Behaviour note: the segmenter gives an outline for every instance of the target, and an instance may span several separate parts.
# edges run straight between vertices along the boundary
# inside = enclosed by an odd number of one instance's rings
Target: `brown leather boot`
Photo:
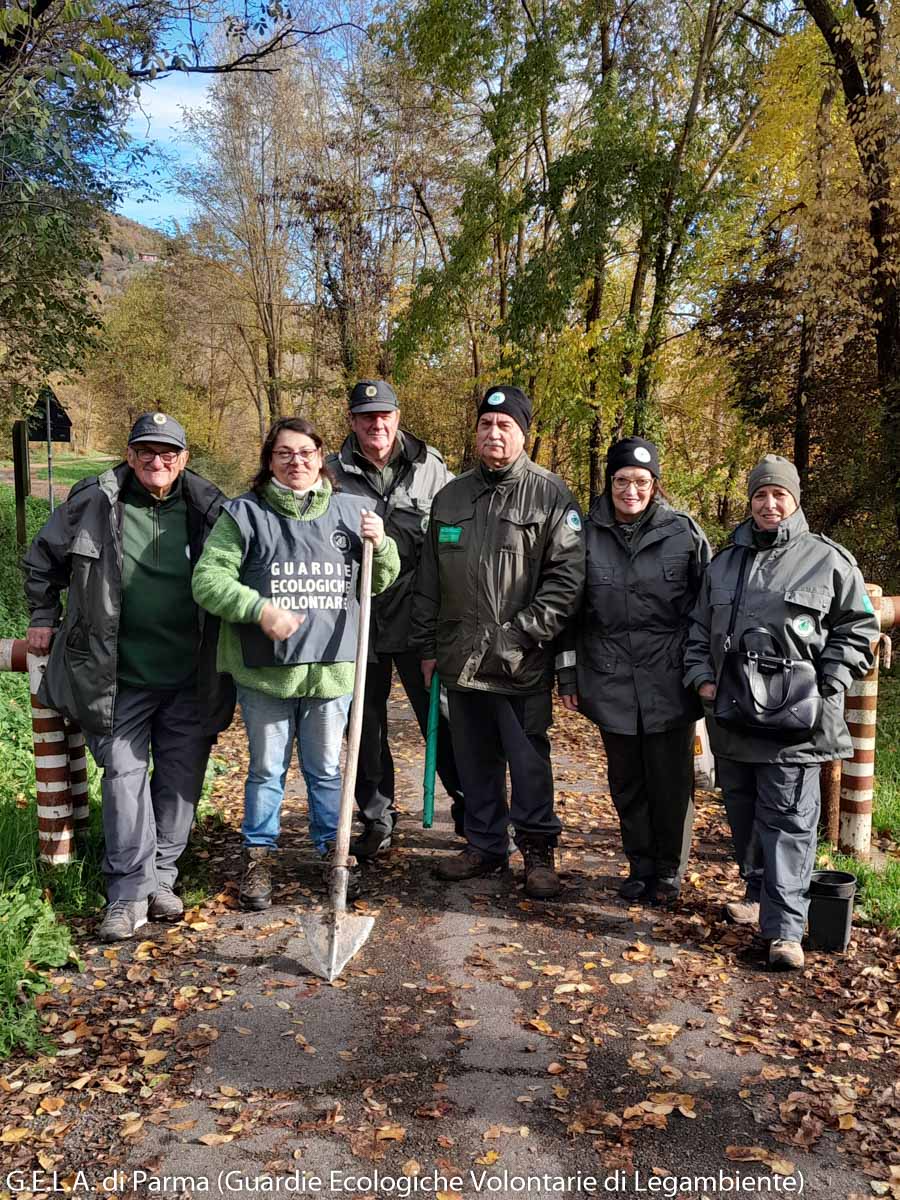
[[[262,911],[271,905],[272,884],[271,857],[266,847],[252,847],[244,850],[243,859],[243,874],[240,886],[239,903],[243,909],[251,911]]]
[[[551,898],[559,895],[562,890],[562,884],[559,876],[555,869],[555,850],[545,838],[523,837],[516,841],[525,861],[525,891],[528,896],[541,899]]]
[[[504,859],[487,860],[473,847],[468,845],[460,853],[441,859],[436,868],[435,873],[438,878],[447,881],[456,882],[478,877],[482,877],[505,869],[508,862]]]

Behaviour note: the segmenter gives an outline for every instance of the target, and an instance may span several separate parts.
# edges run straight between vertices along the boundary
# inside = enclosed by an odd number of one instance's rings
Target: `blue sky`
[[[129,131],[135,140],[152,144],[167,159],[183,163],[194,161],[194,152],[187,142],[181,125],[182,109],[202,106],[211,81],[210,76],[174,74],[152,84],[142,84],[139,105],[128,124]],[[154,198],[146,198],[146,189],[136,189],[125,194],[119,208],[121,215],[154,228],[165,229],[174,219],[183,225],[191,216],[191,205],[176,192],[170,166],[161,165],[161,173],[153,184]]]

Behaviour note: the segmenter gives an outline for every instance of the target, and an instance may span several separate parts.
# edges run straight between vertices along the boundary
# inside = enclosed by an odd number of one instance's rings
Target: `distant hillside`
[[[95,285],[95,291],[101,303],[121,294],[131,279],[141,271],[164,259],[168,242],[166,238],[158,232],[119,215],[109,215],[108,222],[110,231],[103,247],[103,259],[100,282]]]

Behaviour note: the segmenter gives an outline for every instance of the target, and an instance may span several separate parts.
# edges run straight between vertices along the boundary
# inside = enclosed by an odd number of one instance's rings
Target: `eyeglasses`
[[[612,480],[612,486],[615,491],[620,492],[626,492],[630,487],[634,487],[638,493],[644,494],[650,490],[653,486],[654,481],[652,479],[648,481],[640,481],[629,478],[621,478],[617,476]]]
[[[158,457],[164,466],[171,466],[178,459],[180,452],[176,451],[169,451],[161,452],[156,450],[144,449],[138,449],[136,452],[138,459],[142,465],[150,465]]]
[[[280,449],[273,452],[272,457],[281,464],[287,464],[293,461],[298,461],[304,464],[309,464],[316,460],[319,453],[317,448],[296,450]]]

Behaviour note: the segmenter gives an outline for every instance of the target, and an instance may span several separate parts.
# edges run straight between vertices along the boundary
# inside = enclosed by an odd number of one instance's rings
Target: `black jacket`
[[[579,606],[584,580],[584,545],[581,516],[576,501],[561,479],[535,464],[523,453],[506,475],[497,481],[480,466],[454,479],[437,495],[416,581],[412,620],[412,644],[422,658],[436,658],[439,675],[448,687],[509,694],[533,693],[552,687],[554,642]]]
[[[705,535],[690,516],[658,502],[628,541],[617,524],[611,502],[602,495],[591,509],[586,525],[587,576],[584,600],[576,626],[577,684],[580,711],[606,731],[635,736],[639,720],[645,733],[658,733],[696,721],[703,713],[696,693],[682,684],[684,650],[690,613],[712,553]],[[576,691],[570,656],[563,654],[557,664],[560,670],[560,694]]]
[[[111,735],[117,686],[117,646],[120,611],[123,502],[120,498],[132,469],[124,463],[97,476],[76,482],[67,499],[37,534],[23,560],[26,594],[33,627],[60,628],[54,639],[39,696],[41,702],[77,721],[86,732]],[[201,634],[196,685],[205,717],[204,728],[212,737],[228,726],[233,716],[235,698],[233,681],[215,670],[218,620],[198,609]],[[196,563],[225,498],[215,485],[186,469],[181,477],[188,522],[188,545],[192,564]],[[64,618],[61,596],[68,591]]]

